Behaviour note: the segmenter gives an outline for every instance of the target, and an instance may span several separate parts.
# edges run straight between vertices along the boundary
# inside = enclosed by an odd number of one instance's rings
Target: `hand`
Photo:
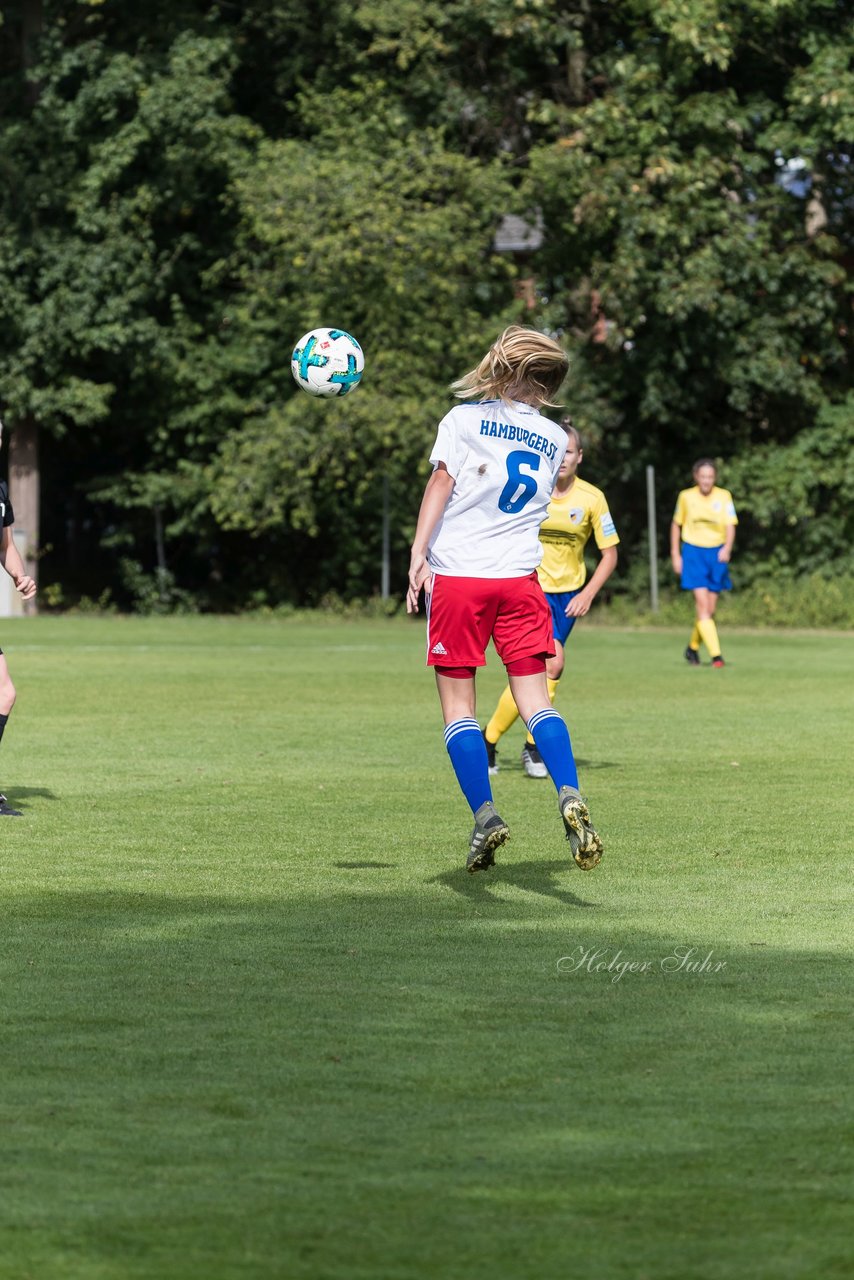
[[[36,594],[37,588],[36,583],[33,578],[26,574],[21,574],[13,579],[17,590],[20,592],[24,600],[29,600]]]
[[[410,565],[409,574],[409,585],[406,597],[407,613],[414,614],[418,612],[418,601],[421,590],[430,575],[430,569],[425,556],[413,554]]]
[[[589,611],[592,603],[592,599],[587,593],[582,591],[571,600],[566,607],[565,612],[565,616],[579,618],[585,616]]]
[[[671,557],[674,572],[677,576],[681,576],[683,565],[682,557],[681,554],[676,554]]]
[[[730,549],[725,546],[723,546],[719,549],[717,558],[719,563],[729,563],[731,555]]]

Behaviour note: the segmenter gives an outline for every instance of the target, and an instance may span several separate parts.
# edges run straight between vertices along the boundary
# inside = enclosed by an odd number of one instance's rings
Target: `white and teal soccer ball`
[[[358,385],[364,369],[364,356],[359,343],[348,333],[340,329],[317,328],[304,335],[294,347],[291,364],[293,376],[299,387],[313,396],[328,397],[346,395]]]

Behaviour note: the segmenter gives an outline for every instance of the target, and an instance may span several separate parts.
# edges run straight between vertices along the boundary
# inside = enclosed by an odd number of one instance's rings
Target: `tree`
[[[80,490],[67,486],[68,471],[91,490],[100,475],[132,474],[155,459],[192,453],[206,430],[216,432],[216,406],[206,394],[204,361],[187,355],[217,331],[224,299],[206,283],[206,274],[232,242],[231,214],[222,198],[239,154],[255,145],[255,127],[234,112],[227,93],[235,62],[228,41],[214,35],[179,30],[172,42],[129,51],[111,46],[101,28],[91,28],[86,39],[70,39],[64,5],[47,10],[38,63],[39,99],[0,130],[0,156],[9,176],[0,200],[6,232],[0,248],[0,276],[7,313],[0,344],[0,387],[17,437],[24,423],[38,424],[51,435],[52,491],[47,526],[56,535],[70,525],[72,542],[81,539]],[[88,507],[87,524],[99,524],[97,508]],[[120,533],[119,542],[137,537],[132,526]]]
[[[525,195],[542,213],[546,235],[540,262],[544,322],[566,331],[575,353],[573,393],[582,427],[601,440],[609,493],[642,461],[655,462],[668,488],[677,489],[696,454],[761,456],[763,443],[787,443],[809,428],[824,406],[842,393],[850,374],[847,318],[851,285],[843,257],[854,210],[851,161],[841,159],[854,108],[849,39],[837,29],[843,6],[833,3],[756,3],[742,5],[698,3],[613,6],[614,25],[605,30],[602,11],[585,35],[590,39],[588,100],[581,106],[556,108],[550,118],[551,139],[532,148]],[[807,205],[816,188],[822,191],[826,215],[818,235],[807,232]],[[630,508],[629,541],[639,537],[641,513],[623,486],[622,499]],[[597,306],[607,319],[607,340],[593,330]],[[795,162],[799,184],[784,181]]]
[[[821,484],[799,506],[805,519],[831,518],[845,492],[840,462],[822,452],[849,408],[853,97],[851,13],[841,0],[576,0],[358,0],[329,2],[321,41],[289,0],[44,1],[43,30],[26,86],[19,39],[35,0],[3,7],[16,43],[0,53],[0,289],[0,395],[15,425],[37,423],[42,436],[45,569],[97,596],[106,581],[121,598],[216,607],[369,593],[378,581],[380,493],[390,481],[397,585],[433,432],[449,401],[447,387],[509,320],[522,319],[562,336],[572,354],[569,406],[589,443],[587,466],[613,499],[628,559],[644,538],[642,463],[655,462],[664,494],[681,486],[698,453],[739,460],[731,474],[763,497],[743,530],[763,557],[774,526],[785,547],[773,562],[795,567],[803,529],[761,514],[798,460],[821,456]],[[312,326],[325,323],[353,330],[368,354],[363,387],[339,403],[317,404],[295,389],[288,370],[292,342]],[[542,227],[534,310],[519,317],[514,264],[494,252],[494,234],[507,213]],[[820,537],[814,555],[830,560],[832,541]]]
[[[306,92],[300,103],[303,117],[326,122],[310,138],[265,143],[234,189],[245,223],[231,270],[239,272],[242,286],[233,309],[234,328],[249,333],[268,359],[255,387],[254,404],[242,425],[225,439],[205,473],[215,515],[225,529],[247,529],[255,538],[289,530],[303,550],[287,572],[288,587],[314,600],[328,591],[361,592],[377,581],[382,477],[390,478],[398,552],[412,517],[433,430],[449,403],[447,385],[489,340],[507,293],[508,265],[492,251],[493,230],[509,197],[507,178],[500,162],[486,166],[445,149],[439,130],[408,131],[397,105],[376,85],[319,97]],[[296,389],[290,374],[291,347],[301,333],[317,324],[333,324],[364,338],[367,369],[358,393],[336,401],[315,401]]]

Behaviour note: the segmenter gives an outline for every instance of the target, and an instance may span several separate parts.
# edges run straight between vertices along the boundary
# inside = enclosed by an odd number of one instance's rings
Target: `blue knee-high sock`
[[[460,787],[473,812],[477,811],[484,802],[493,800],[488,774],[488,760],[482,732],[476,719],[461,719],[446,725],[444,736],[445,744]]]
[[[528,729],[534,739],[535,744],[558,791],[565,785],[578,789],[578,777],[568,729],[561,715],[550,707],[535,713],[528,722]]]

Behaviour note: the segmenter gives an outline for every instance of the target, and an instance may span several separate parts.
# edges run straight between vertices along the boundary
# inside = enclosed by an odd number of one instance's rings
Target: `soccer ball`
[[[291,362],[292,374],[299,387],[311,395],[325,397],[346,395],[359,384],[364,367],[364,357],[359,343],[348,333],[339,329],[318,328],[311,331],[301,338],[294,348]]]

